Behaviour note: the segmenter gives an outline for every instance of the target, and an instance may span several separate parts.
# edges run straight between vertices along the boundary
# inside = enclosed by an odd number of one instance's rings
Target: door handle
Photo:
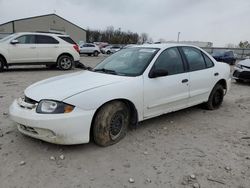
[[[30,49],[35,49],[37,47],[30,47]]]
[[[219,73],[214,73],[214,76],[219,76]]]
[[[54,46],[54,48],[59,48],[59,46]]]
[[[187,83],[188,81],[188,79],[184,79],[183,78],[182,83]]]

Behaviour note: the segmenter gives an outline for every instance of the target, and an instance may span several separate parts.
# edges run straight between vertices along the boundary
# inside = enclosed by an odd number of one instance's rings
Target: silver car
[[[86,54],[90,56],[92,55],[94,56],[98,56],[100,53],[100,49],[97,45],[90,43],[83,43],[85,44],[81,44],[80,47],[80,54]]]

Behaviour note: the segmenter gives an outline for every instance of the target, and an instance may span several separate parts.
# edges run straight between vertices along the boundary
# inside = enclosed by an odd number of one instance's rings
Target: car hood
[[[100,73],[88,71],[80,71],[80,72],[59,76],[44,80],[38,82],[28,87],[24,92],[26,96],[34,100],[39,101],[43,99],[48,99],[62,101],[66,99],[82,92],[105,86],[116,83],[124,81],[128,78],[127,77],[107,74]]]
[[[250,67],[250,59],[245,59],[247,60],[240,61],[238,64],[245,66]]]

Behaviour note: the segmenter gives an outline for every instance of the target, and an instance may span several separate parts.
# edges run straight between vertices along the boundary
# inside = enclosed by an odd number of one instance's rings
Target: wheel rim
[[[62,59],[60,64],[63,69],[69,69],[70,68],[72,63],[70,59],[65,57],[65,58]]]
[[[214,93],[213,100],[213,105],[214,107],[218,107],[222,104],[223,98],[223,92],[222,92],[218,90]]]
[[[116,140],[121,134],[122,130],[124,126],[124,124],[125,118],[123,113],[122,112],[119,112],[115,113],[111,119],[110,126],[110,137],[112,140]]]

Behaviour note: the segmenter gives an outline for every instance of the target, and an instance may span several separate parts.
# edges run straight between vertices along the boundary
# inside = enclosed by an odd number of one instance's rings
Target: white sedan
[[[207,53],[198,47],[176,44],[156,44],[154,45],[144,45],[126,49],[120,51],[107,58],[93,69],[65,75],[52,78],[38,82],[32,85],[25,90],[25,96],[14,101],[9,110],[11,117],[17,124],[19,131],[26,135],[56,144],[73,144],[88,143],[91,136],[97,144],[103,146],[107,146],[116,143],[125,136],[128,128],[136,126],[138,122],[157,116],[203,103],[206,108],[211,110],[218,109],[222,103],[224,96],[229,89],[231,81],[230,74],[230,68],[227,64],[218,62]]]

